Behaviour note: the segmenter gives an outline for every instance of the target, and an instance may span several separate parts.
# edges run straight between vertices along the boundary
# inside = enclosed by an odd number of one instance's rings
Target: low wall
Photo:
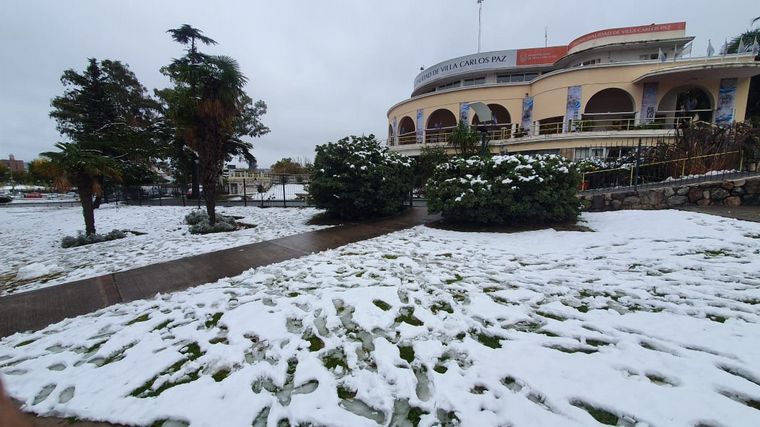
[[[700,206],[721,205],[733,207],[744,205],[760,205],[760,177],[751,177],[753,178],[687,184],[679,185],[675,181],[671,187],[662,187],[654,189],[645,189],[627,191],[589,194],[578,195],[586,211],[602,211],[626,209],[661,209],[674,208],[687,205],[696,205]]]

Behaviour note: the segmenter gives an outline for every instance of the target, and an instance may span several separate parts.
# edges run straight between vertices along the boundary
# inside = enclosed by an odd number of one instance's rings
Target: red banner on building
[[[568,46],[555,46],[551,47],[541,48],[517,49],[516,66],[531,65],[543,65],[552,64],[562,57],[566,55],[568,50]]]
[[[572,41],[567,47],[571,49],[578,45],[592,40],[609,37],[659,32],[667,32],[672,31],[685,30],[686,26],[686,22],[674,22],[676,23],[655,24],[640,26],[616,28],[598,31],[584,35]]]

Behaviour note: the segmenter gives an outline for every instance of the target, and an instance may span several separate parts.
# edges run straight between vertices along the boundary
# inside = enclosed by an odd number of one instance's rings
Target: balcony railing
[[[563,121],[552,121],[548,123],[534,122],[532,129],[522,128],[516,123],[485,125],[486,138],[490,141],[508,140],[526,137],[534,137],[544,135],[572,134],[590,132],[604,132],[650,130],[671,130],[694,120],[694,116],[675,115],[675,113],[683,113],[683,111],[658,111],[658,114],[667,114],[655,118],[642,120],[631,117],[599,118]],[[455,126],[430,129],[425,129],[422,139],[426,144],[448,144]],[[418,144],[419,140],[416,132],[409,132],[397,136],[394,141],[398,145],[405,145]],[[472,126],[480,134],[483,128]],[[710,109],[700,112],[710,112]]]

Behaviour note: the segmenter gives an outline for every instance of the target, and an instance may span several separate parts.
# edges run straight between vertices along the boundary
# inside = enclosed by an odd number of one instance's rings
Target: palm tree
[[[241,142],[237,137],[238,118],[245,107],[242,101],[246,79],[235,60],[225,56],[200,55],[201,62],[194,64],[181,60],[174,61],[166,70],[170,77],[179,87],[177,91],[179,107],[177,111],[177,122],[182,138],[199,159],[200,180],[203,185],[206,204],[210,224],[215,224],[215,199],[217,182],[230,149],[241,148]]]
[[[55,186],[61,190],[69,190],[73,185],[77,188],[83,212],[86,234],[91,235],[96,233],[95,225],[93,196],[101,193],[100,177],[109,177],[118,182],[121,178],[118,165],[115,161],[98,150],[86,149],[75,143],[59,143],[55,145],[60,151],[56,152],[45,152],[40,154],[50,160],[52,173],[55,178]]]
[[[188,55],[191,60],[196,61],[200,59],[199,55],[197,51],[196,40],[206,45],[214,45],[218,43],[210,38],[202,35],[202,31],[184,23],[180,28],[167,30],[167,32],[171,34],[173,40],[181,44],[188,45],[189,43],[188,51]]]
[[[460,121],[450,134],[448,139],[450,144],[454,149],[457,155],[465,158],[478,154],[478,133],[472,130],[471,127],[464,122]]]
[[[241,72],[237,63],[232,57],[207,55],[197,51],[196,40],[206,44],[216,44],[213,40],[201,35],[201,31],[184,24],[180,29],[169,30],[175,40],[189,46],[187,55],[174,61],[162,70],[176,85],[172,90],[173,120],[178,136],[194,154],[198,160],[200,180],[204,188],[204,194],[210,225],[216,224],[215,201],[217,182],[221,174],[225,160],[230,160],[233,155],[241,156],[250,161],[255,159],[250,153],[251,143],[241,140],[242,136],[257,137],[270,131],[258,120],[266,111],[266,104],[261,101],[254,103],[243,90],[247,80]]]

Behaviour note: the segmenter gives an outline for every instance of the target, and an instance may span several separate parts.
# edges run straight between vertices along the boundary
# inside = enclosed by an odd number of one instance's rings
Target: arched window
[[[398,141],[399,145],[412,144],[416,143],[416,137],[415,126],[414,122],[412,118],[408,116],[404,116],[399,123],[398,128]]]
[[[457,124],[457,119],[453,112],[447,109],[437,109],[428,117],[425,133],[425,141],[429,143],[448,142],[448,136]]]
[[[492,117],[496,125],[503,125],[511,123],[511,116],[508,110],[503,106],[499,104],[486,104],[490,109],[492,113]],[[472,125],[476,125],[480,123],[479,117],[476,113],[473,117]]]
[[[713,114],[713,104],[712,99],[708,92],[697,86],[687,86],[675,87],[665,94],[659,103],[657,114],[667,124],[672,124],[680,122],[684,120],[697,120],[711,122]]]
[[[571,127],[573,130],[590,131],[629,130],[634,128],[635,124],[635,109],[633,97],[627,91],[617,88],[608,88],[595,93],[586,103],[581,123],[577,123]]]

